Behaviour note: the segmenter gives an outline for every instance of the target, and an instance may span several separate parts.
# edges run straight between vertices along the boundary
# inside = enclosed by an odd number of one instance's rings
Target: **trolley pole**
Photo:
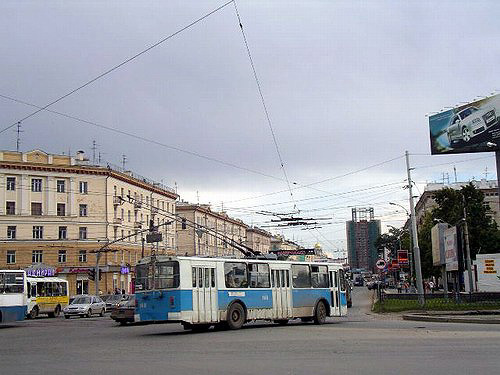
[[[471,298],[474,286],[473,285],[472,272],[471,257],[469,239],[468,227],[467,218],[467,214],[465,196],[463,196],[463,202],[464,206],[463,210],[464,220],[464,233],[466,253],[466,262],[468,271],[469,293],[469,297]]]
[[[412,189],[411,170],[409,160],[409,155],[408,151],[405,151],[406,162],[407,168],[410,209],[411,214],[410,217],[411,221],[413,250],[415,266],[416,280],[419,305],[424,306],[425,302],[423,287],[422,275],[421,266],[420,251],[418,243],[418,238],[416,222],[416,217]]]
[[[99,266],[99,261],[102,253],[97,251],[96,256],[95,277],[94,284],[95,282],[95,295],[98,296],[99,296],[99,278],[100,276],[99,271],[100,273]]]

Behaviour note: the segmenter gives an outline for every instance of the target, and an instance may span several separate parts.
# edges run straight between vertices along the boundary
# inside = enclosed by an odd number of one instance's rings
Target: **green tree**
[[[430,212],[425,215],[423,222],[418,231],[419,237],[419,245],[421,254],[422,274],[426,277],[439,274],[439,267],[433,267],[432,260],[431,229],[438,221],[442,221],[451,225],[463,225],[463,214],[464,202],[467,213],[467,221],[469,232],[469,239],[472,259],[475,259],[476,253],[493,253],[500,252],[500,232],[495,221],[489,216],[490,210],[489,206],[484,204],[484,194],[471,183],[457,190],[446,188],[440,190],[435,193],[435,199],[437,206]]]
[[[396,251],[400,248],[410,250],[410,238],[408,230],[404,228],[397,228],[390,225],[389,231],[380,235],[375,241],[375,245],[377,249],[381,249],[385,248],[389,249],[392,257],[396,257]]]

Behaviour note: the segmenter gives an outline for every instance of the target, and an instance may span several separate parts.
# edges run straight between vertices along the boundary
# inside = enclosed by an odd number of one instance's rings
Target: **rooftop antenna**
[[[175,190],[176,195],[178,192],[178,187],[177,182],[174,182]]]
[[[457,173],[456,168],[457,167],[453,166],[454,173],[455,183],[457,183]]]
[[[20,144],[21,142],[20,137],[20,133],[24,132],[21,129],[21,124],[20,120],[17,124],[17,128],[16,133],[17,131],[16,144],[16,151],[19,152],[20,148]]]
[[[98,164],[101,164],[102,160],[102,154],[99,150],[98,155]]]
[[[489,179],[488,178],[488,174],[489,174],[487,166],[485,168],[485,180]]]
[[[122,154],[122,165],[123,171],[125,171],[126,161],[127,163],[127,158],[125,154]]]
[[[196,193],[197,197],[197,203],[199,206],[200,202],[199,197],[199,193],[197,189]]]
[[[93,152],[93,156],[92,161],[95,166],[96,162],[96,153],[97,147],[96,142],[94,139],[92,142],[92,148],[91,148]]]

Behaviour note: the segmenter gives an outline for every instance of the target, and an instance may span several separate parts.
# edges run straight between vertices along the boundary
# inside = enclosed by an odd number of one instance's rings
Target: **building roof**
[[[191,204],[187,202],[177,202],[176,207],[176,212],[189,211],[200,212],[217,218],[221,220],[224,220],[243,227],[248,228],[248,225],[241,220],[229,217],[225,212],[218,212],[212,211],[210,205],[206,204]]]
[[[82,174],[99,175],[109,176],[133,185],[146,189],[176,200],[179,196],[175,193],[175,190],[164,185],[153,181],[130,171],[125,171],[118,167],[108,164],[105,166],[88,164],[84,156],[83,152],[77,152],[77,158],[66,155],[59,155],[49,154],[41,150],[36,149],[25,153],[5,150],[0,150],[0,168],[18,170],[29,170],[47,172],[52,172]]]

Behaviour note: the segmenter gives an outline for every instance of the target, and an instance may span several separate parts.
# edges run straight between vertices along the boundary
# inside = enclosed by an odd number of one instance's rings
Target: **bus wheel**
[[[279,320],[274,320],[274,322],[280,325],[287,325],[289,321],[288,319],[281,319]]]
[[[229,328],[233,330],[240,329],[244,323],[245,321],[245,311],[243,307],[240,303],[236,302],[231,305],[227,315],[227,323]]]
[[[316,306],[314,318],[314,323],[320,325],[320,324],[324,324],[326,320],[326,313],[327,311],[324,302],[320,301],[319,301]]]
[[[35,319],[38,315],[38,307],[36,306],[31,310],[30,315],[30,319]]]

